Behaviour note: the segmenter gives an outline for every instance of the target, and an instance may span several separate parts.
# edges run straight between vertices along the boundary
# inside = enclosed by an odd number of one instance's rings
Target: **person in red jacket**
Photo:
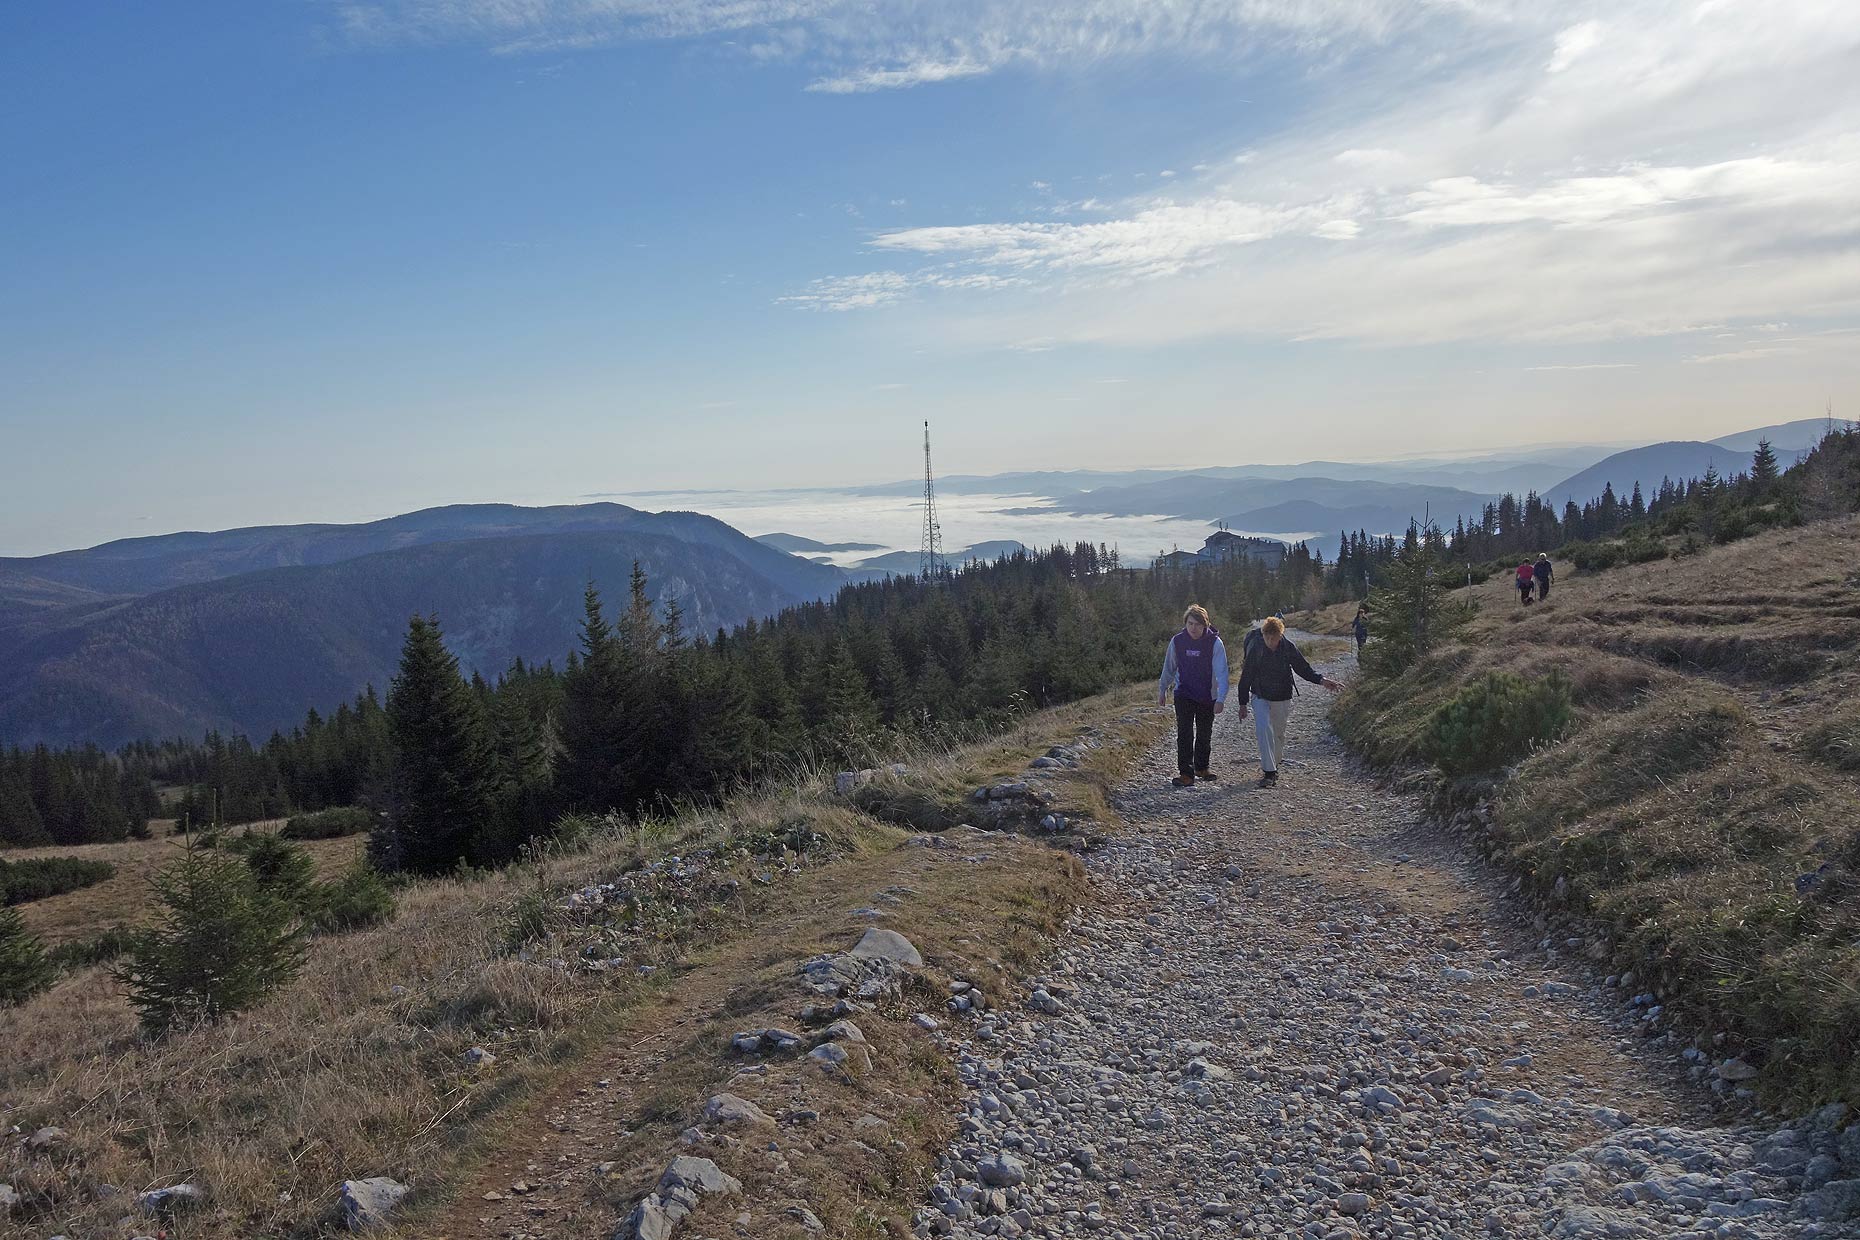
[[[1516,582],[1522,604],[1527,605],[1532,602],[1533,588],[1535,583],[1534,566],[1532,562],[1526,561],[1518,566],[1516,573]]]

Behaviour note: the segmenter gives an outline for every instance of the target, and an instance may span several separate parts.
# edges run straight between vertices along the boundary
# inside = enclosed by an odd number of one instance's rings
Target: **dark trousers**
[[[1536,584],[1537,596],[1539,600],[1547,599],[1551,583],[1550,578],[1546,577],[1536,578]]]
[[[1181,776],[1192,776],[1198,771],[1208,771],[1211,751],[1211,735],[1214,716],[1214,703],[1186,699],[1178,694],[1175,699],[1178,767]]]

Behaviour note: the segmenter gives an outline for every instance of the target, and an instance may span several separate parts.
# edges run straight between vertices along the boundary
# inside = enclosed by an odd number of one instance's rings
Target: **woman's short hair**
[[[1185,626],[1191,622],[1196,622],[1206,626],[1210,624],[1210,617],[1206,608],[1199,604],[1195,604],[1188,607],[1182,620]]]
[[[1271,637],[1283,636],[1285,629],[1284,622],[1274,615],[1266,618],[1262,624],[1262,631],[1264,635]]]

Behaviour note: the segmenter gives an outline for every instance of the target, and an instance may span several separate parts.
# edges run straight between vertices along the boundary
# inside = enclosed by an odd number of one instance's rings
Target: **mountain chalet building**
[[[1153,562],[1153,567],[1165,569],[1191,568],[1200,563],[1219,562],[1245,558],[1257,559],[1273,570],[1280,566],[1288,550],[1286,543],[1267,538],[1245,537],[1226,530],[1219,530],[1207,538],[1200,552],[1174,550],[1158,557]]]

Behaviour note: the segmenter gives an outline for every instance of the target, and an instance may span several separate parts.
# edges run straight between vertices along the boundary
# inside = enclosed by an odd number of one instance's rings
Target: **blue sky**
[[[910,476],[920,419],[932,418],[946,471],[1303,460],[1536,443],[1698,437],[1860,405],[1860,5],[1819,1],[1535,5],[1518,0],[891,0],[423,0],[77,5],[22,0],[0,11],[0,551],[33,553],[132,534],[279,521],[365,519],[432,503],[497,499],[535,503],[641,488],[793,486]]]

